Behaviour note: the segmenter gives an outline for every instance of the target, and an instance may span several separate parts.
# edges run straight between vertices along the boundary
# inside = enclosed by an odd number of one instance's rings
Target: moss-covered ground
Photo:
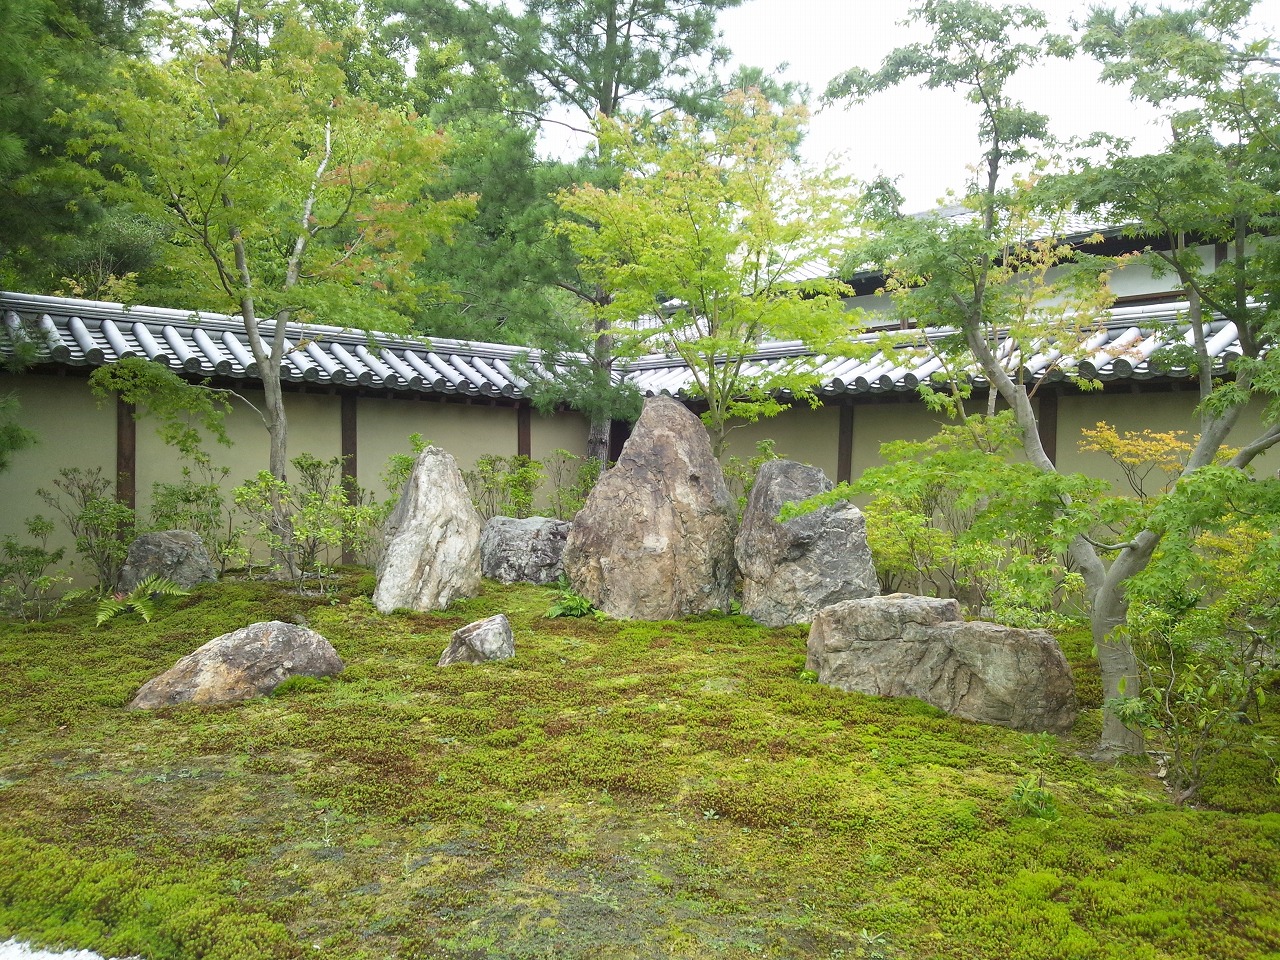
[[[482,596],[439,614],[378,615],[367,599],[368,576],[348,575],[333,598],[301,598],[271,584],[222,582],[168,605],[152,625],[122,618],[96,629],[88,604],[51,623],[0,626],[0,942],[10,936],[148,958],[529,958],[807,957],[830,958],[1248,958],[1280,955],[1280,795],[1263,768],[1233,757],[1206,789],[1199,809],[1174,809],[1146,763],[1098,766],[1081,757],[1098,731],[1098,710],[1085,710],[1072,738],[1045,741],[954,720],[918,702],[881,700],[822,688],[803,672],[805,630],[767,630],[735,616],[659,624],[542,618],[554,595],[548,589],[486,586]],[[289,683],[271,697],[232,706],[131,712],[123,708],[139,685],[214,635],[263,619],[301,619],[331,639],[348,666],[338,679]],[[518,655],[504,664],[435,668],[452,629],[496,611],[511,617]],[[1099,705],[1087,635],[1063,635],[1085,704]],[[1011,801],[1019,784],[1041,772],[1059,816],[1039,820]]]

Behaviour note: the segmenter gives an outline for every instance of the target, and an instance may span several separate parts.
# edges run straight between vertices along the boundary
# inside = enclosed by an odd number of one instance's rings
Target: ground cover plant
[[[171,599],[151,623],[124,617],[95,628],[92,599],[77,601],[49,622],[0,624],[0,942],[11,936],[158,958],[614,957],[1253,958],[1280,952],[1280,794],[1261,759],[1229,756],[1203,783],[1198,808],[1176,808],[1144,758],[1100,765],[1078,757],[1098,735],[1101,687],[1087,629],[1061,632],[1086,710],[1071,738],[1032,737],[957,721],[918,702],[881,700],[827,689],[804,672],[804,628],[767,629],[728,615],[657,624],[546,616],[555,588],[485,586],[481,596],[440,613],[379,615],[368,601],[371,577],[347,570],[333,596],[301,596],[278,583],[223,581]],[[130,712],[123,708],[140,684],[216,634],[269,618],[304,621],[333,641],[348,668],[334,680],[291,680],[269,697],[233,706]],[[453,628],[498,611],[510,616],[518,652],[511,662],[438,670],[434,665]],[[1274,696],[1263,709],[1258,726],[1275,734]]]

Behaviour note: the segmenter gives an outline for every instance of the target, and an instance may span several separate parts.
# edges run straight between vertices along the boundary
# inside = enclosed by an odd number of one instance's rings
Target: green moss
[[[49,624],[3,626],[0,661],[10,688],[0,734],[0,934],[156,957],[321,955],[327,957],[850,957],[869,950],[861,930],[890,958],[1067,957],[1254,958],[1279,951],[1280,801],[1267,765],[1231,757],[1204,793],[1221,811],[1173,810],[1146,766],[1097,766],[1079,757],[1097,731],[1097,711],[1085,711],[1073,738],[1033,748],[1022,734],[960,722],[922,704],[842,693],[804,680],[804,629],[766,630],[738,616],[665,623],[543,620],[551,590],[485,584],[482,596],[439,613],[377,614],[352,570],[339,583],[337,605],[253,581],[206,586],[155,622],[93,632],[87,606]],[[122,708],[140,684],[206,640],[255,620],[300,618],[331,640],[349,667],[336,679],[282,683],[273,696],[235,705],[132,713]],[[439,670],[434,665],[453,628],[498,611],[511,618],[518,655],[509,662]],[[1017,783],[1042,774],[1060,815],[1052,824],[1020,815],[1009,801]],[[1085,631],[1063,636],[1084,704],[1096,679]]]

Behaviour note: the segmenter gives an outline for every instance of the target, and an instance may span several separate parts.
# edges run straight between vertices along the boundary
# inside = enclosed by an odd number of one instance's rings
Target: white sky
[[[976,137],[976,110],[959,95],[945,90],[925,90],[905,85],[858,106],[827,108],[814,116],[805,146],[806,158],[817,164],[833,153],[843,153],[843,168],[859,179],[868,179],[880,172],[902,177],[897,187],[906,197],[905,210],[912,211],[933,207],[948,188],[961,188],[980,155]],[[855,65],[875,69],[889,50],[925,37],[899,25],[914,4],[905,0],[748,0],[741,7],[720,15],[720,26],[737,62],[772,68],[783,62],[791,64],[785,76],[813,87],[815,106],[829,79]],[[1013,92],[1029,106],[1050,116],[1052,133],[1063,139],[1102,130],[1135,139],[1140,148],[1158,150],[1166,134],[1153,112],[1129,101],[1125,90],[1098,83],[1098,66],[1083,54],[1072,61],[1054,61],[1018,77]],[[1070,0],[1032,0],[1049,14],[1054,29],[1067,32],[1071,17],[1081,18],[1093,4]],[[1280,0],[1261,0],[1255,11],[1255,22],[1273,37],[1280,33]],[[1128,6],[1119,0],[1107,6]]]

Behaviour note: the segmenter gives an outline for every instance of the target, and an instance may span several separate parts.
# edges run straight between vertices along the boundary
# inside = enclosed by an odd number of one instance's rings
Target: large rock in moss
[[[444,609],[456,598],[476,596],[481,582],[480,541],[483,522],[475,508],[453,456],[436,447],[428,447],[419,454],[400,500],[384,526],[385,549],[379,565],[373,603],[383,613],[397,609],[426,610]]]
[[[874,596],[880,591],[867,541],[865,520],[860,510],[847,500],[783,522],[775,520],[782,507],[831,490],[833,485],[820,469],[781,459],[763,463],[754,482],[735,544],[736,559],[743,578],[742,612],[763,624],[773,626],[811,622],[818,611],[840,601]]]
[[[475,664],[512,658],[515,654],[513,634],[507,617],[501,613],[467,625],[453,632],[449,645],[442,654],[437,665],[443,667],[458,664]]]
[[[516,518],[495,516],[485,524],[480,543],[482,572],[485,577],[504,583],[527,582],[537,584],[551,584],[561,577],[563,552],[571,523],[544,517]]]
[[[1048,631],[1018,629],[985,622],[961,622],[957,602],[896,594],[890,596],[846,601],[822,610],[813,622],[808,643],[807,668],[817,671],[819,682],[841,689],[875,695],[915,697],[960,718],[1032,732],[1068,732],[1074,723],[1077,711],[1072,674],[1060,647]]]
[[[325,677],[338,674],[345,666],[330,643],[315,631],[290,623],[271,621],[258,623],[215,638],[180,660],[171,669],[147,682],[129,704],[129,709],[149,709],[185,703],[214,704],[239,701],[267,694],[285,680],[295,676]]]
[[[130,545],[125,563],[121,571],[117,589],[127,594],[144,580],[152,576],[159,576],[172,581],[187,590],[199,583],[216,581],[217,575],[200,536],[180,529],[139,534]]]
[[[732,602],[735,574],[733,540],[736,511],[702,422],[677,401],[661,395],[647,400],[643,412],[616,465],[601,476],[572,524],[564,554],[564,569],[574,589],[612,617],[663,621],[716,610],[728,611]]]

